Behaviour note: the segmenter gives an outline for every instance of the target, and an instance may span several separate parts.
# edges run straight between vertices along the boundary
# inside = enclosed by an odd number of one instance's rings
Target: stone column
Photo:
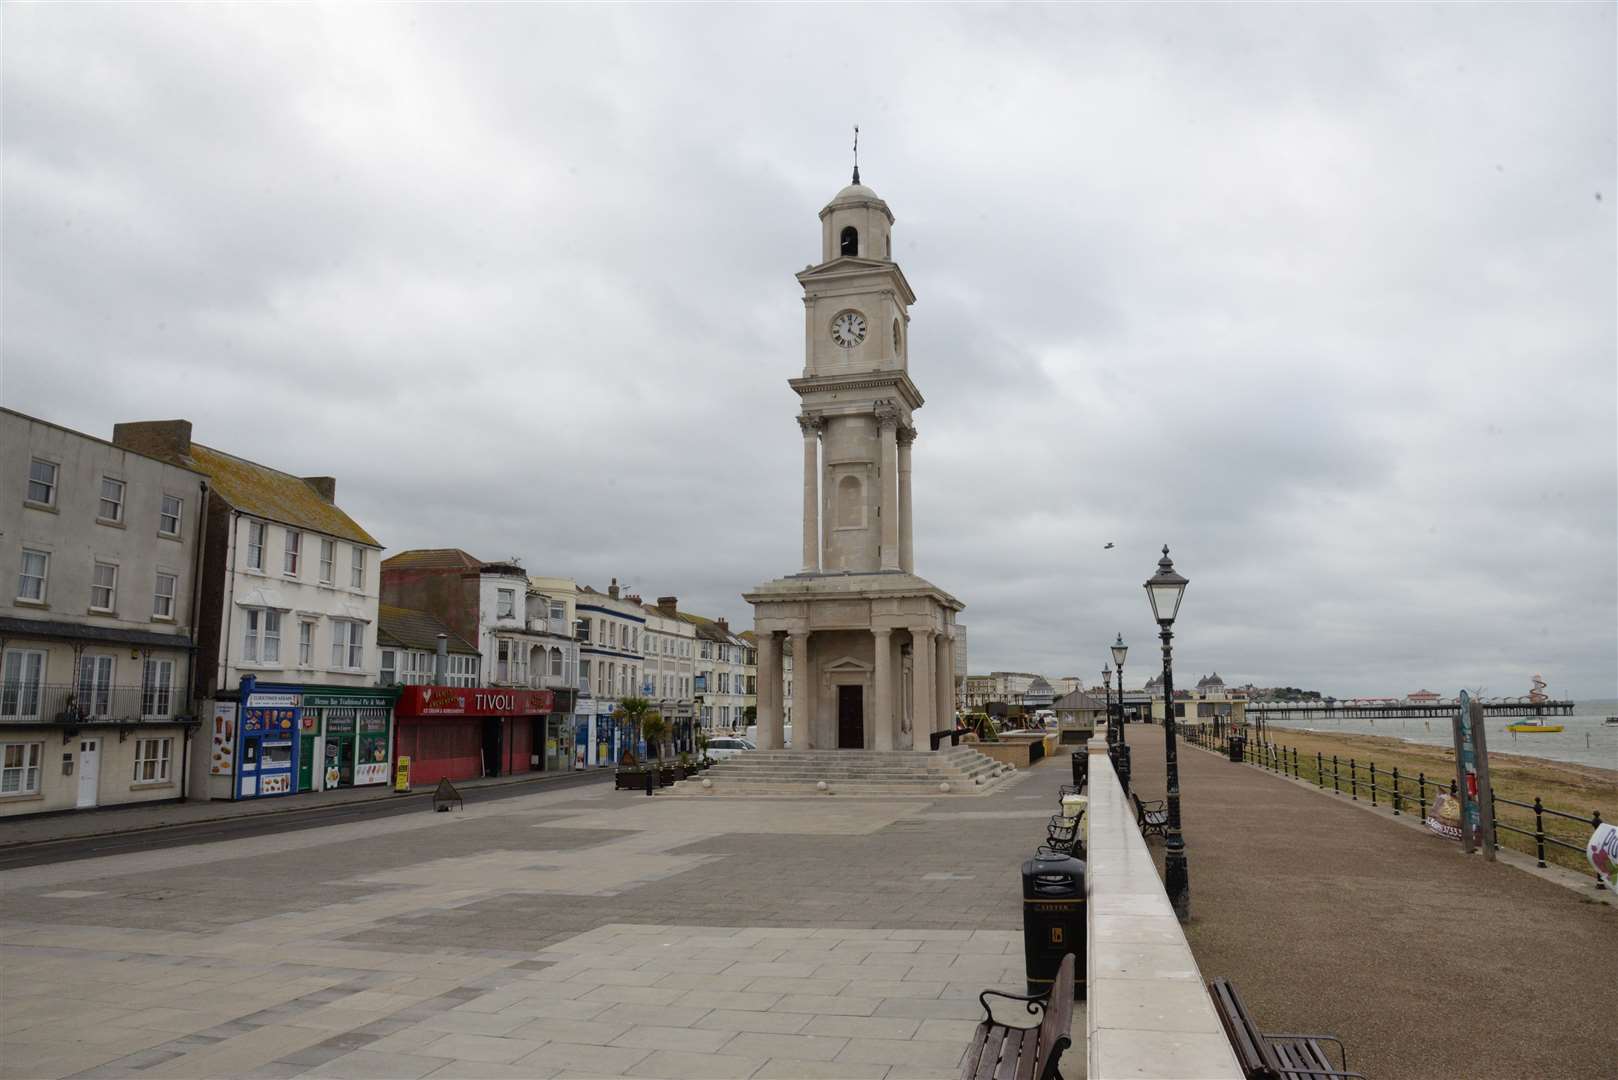
[[[899,570],[899,520],[897,431],[899,424],[898,408],[887,402],[880,402],[874,411],[879,424],[881,448],[880,551],[880,567],[884,570]]]
[[[783,746],[783,670],[781,649],[774,632],[760,629],[757,634],[758,666],[757,702],[758,714],[758,745],[760,750],[779,750]]]
[[[803,573],[816,573],[820,568],[819,529],[819,479],[818,440],[823,421],[818,415],[807,414],[797,417],[804,439],[803,547]]]
[[[936,725],[933,688],[935,663],[934,658],[933,630],[929,629],[912,629],[913,683],[914,720],[913,724],[914,748],[920,750],[931,749],[930,733],[934,730]]]
[[[894,706],[894,681],[891,630],[877,627],[873,632],[875,651],[875,682],[873,707],[874,723],[873,748],[880,751],[892,751],[895,746],[895,729],[897,725]]]
[[[932,729],[940,731],[952,730],[954,723],[953,636],[947,631],[942,631],[937,635],[936,652],[935,696],[935,719]]]
[[[815,749],[815,733],[818,720],[816,705],[817,691],[817,679],[809,658],[810,632],[805,630],[791,633],[794,673],[793,697],[794,717],[794,737],[790,749],[802,750]]]
[[[898,450],[898,497],[899,563],[902,570],[908,573],[914,572],[911,481],[911,448],[916,436],[915,428],[908,427],[898,430],[896,435]]]

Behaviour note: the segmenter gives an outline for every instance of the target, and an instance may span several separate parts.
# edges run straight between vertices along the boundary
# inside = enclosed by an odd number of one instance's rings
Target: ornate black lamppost
[[[1106,703],[1106,739],[1109,746],[1109,754],[1116,744],[1117,736],[1113,726],[1110,685],[1111,677],[1111,671],[1110,666],[1104,666],[1102,673],[1102,678],[1104,686]]]
[[[1145,583],[1155,619],[1159,624],[1163,658],[1162,680],[1165,705],[1164,731],[1167,784],[1168,821],[1165,848],[1165,888],[1179,918],[1184,921],[1189,916],[1189,890],[1187,860],[1182,832],[1171,649],[1172,627],[1188,580],[1175,572],[1166,544],[1156,574]]]
[[[1126,743],[1125,731],[1124,692],[1123,669],[1128,649],[1119,632],[1114,644],[1109,648],[1117,671],[1119,684],[1117,700],[1118,730],[1118,738],[1120,743]]]

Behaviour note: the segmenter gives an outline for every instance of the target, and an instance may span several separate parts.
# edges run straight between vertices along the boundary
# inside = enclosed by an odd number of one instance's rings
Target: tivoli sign
[[[546,714],[555,710],[554,692],[550,690],[533,690],[445,687],[441,686],[409,686],[404,688],[395,708],[396,715],[403,717],[438,716],[513,716]]]

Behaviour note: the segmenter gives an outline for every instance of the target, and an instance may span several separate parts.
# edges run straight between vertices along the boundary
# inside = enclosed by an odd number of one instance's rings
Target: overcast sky
[[[895,212],[894,253],[915,289],[910,370],[923,395],[914,474],[917,570],[964,601],[973,672],[1005,667],[1096,680],[1115,632],[1131,643],[1131,686],[1159,665],[1143,584],[1166,541],[1190,585],[1175,632],[1180,683],[1216,668],[1228,682],[1302,685],[1341,695],[1474,688],[1517,695],[1541,671],[1555,694],[1618,697],[1618,388],[1615,384],[1615,46],[1611,4],[1272,6],[1086,7],[8,6],[4,33],[3,403],[105,437],[118,420],[188,417],[199,441],[299,474],[336,474],[339,502],[390,549],[449,545],[604,587],[609,579],[750,626],[743,590],[799,567],[801,446],[788,379],[802,370],[803,310],[793,273],[819,258],[819,209],[848,181],[850,125],[861,124],[862,174]]]

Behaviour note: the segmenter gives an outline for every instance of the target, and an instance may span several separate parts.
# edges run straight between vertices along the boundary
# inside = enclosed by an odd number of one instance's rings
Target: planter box
[[[978,742],[975,748],[992,759],[1024,769],[1046,756],[1055,741],[1054,735],[1048,736],[1040,734],[1026,735],[1011,732],[1002,734],[998,741]]]

